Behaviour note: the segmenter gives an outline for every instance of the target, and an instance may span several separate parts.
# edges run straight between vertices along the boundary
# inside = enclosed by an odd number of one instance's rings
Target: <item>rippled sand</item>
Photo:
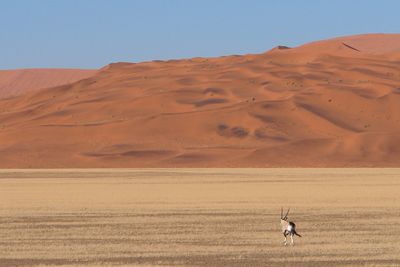
[[[400,169],[134,169],[87,170],[0,170],[0,266],[174,266],[326,266],[335,265],[400,266]],[[288,218],[296,222],[298,232],[304,236],[297,239],[295,246],[282,246],[283,236],[279,231],[280,206],[292,208]]]

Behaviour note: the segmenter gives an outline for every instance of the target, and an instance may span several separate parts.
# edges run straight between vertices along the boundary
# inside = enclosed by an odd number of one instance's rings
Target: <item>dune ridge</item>
[[[14,70],[0,70],[0,98],[11,97],[32,91],[36,91],[45,88],[53,87],[78,81],[82,79],[87,78],[95,74],[97,70],[75,69],[18,69]]]
[[[261,54],[132,63],[112,63],[88,78],[72,83],[28,93],[9,99],[0,99],[0,167],[7,168],[118,167],[400,167],[400,34],[372,34],[336,38],[307,44],[293,48],[281,46]]]

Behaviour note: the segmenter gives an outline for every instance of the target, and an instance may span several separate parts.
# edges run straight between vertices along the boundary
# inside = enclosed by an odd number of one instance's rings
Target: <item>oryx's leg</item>
[[[293,234],[290,234],[291,240],[291,245],[295,245],[294,244]]]
[[[285,238],[283,242],[286,247],[287,244],[287,235],[285,231],[283,234]]]

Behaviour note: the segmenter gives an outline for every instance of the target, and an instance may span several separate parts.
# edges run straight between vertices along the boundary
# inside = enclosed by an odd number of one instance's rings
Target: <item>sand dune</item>
[[[279,47],[263,54],[134,63],[117,63],[108,65],[91,77],[71,84],[45,89],[0,101],[0,167],[238,167],[242,167],[391,166],[400,166],[400,35],[373,34],[338,38],[311,43],[295,48]]]
[[[97,70],[71,69],[18,69],[16,70],[0,70],[0,98],[5,97],[10,97],[24,93],[50,87],[52,87],[70,83],[78,81],[82,79],[87,78],[95,74]]]

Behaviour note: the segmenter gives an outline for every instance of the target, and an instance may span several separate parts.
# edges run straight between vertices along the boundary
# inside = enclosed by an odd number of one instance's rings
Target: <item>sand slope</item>
[[[74,82],[87,78],[95,74],[97,70],[71,69],[19,69],[15,70],[0,70],[0,98],[5,97],[10,97],[31,91],[57,86]]]
[[[42,90],[11,99],[0,100],[0,167],[213,167],[260,167],[283,166],[289,167],[342,166],[400,166],[400,35],[384,35],[376,34],[339,38],[311,43],[295,48],[278,47],[263,54],[214,58],[197,58],[181,60],[110,64],[91,77],[72,84]]]

